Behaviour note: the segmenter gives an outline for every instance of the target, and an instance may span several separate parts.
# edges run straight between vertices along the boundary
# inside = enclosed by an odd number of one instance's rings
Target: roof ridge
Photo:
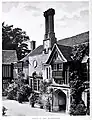
[[[68,37],[61,39],[60,40],[63,40],[75,37],[86,33],[89,33],[89,31],[85,31],[87,32],[84,32],[74,35],[70,37]],[[58,40],[58,41],[59,41],[59,40]]]
[[[28,56],[26,56],[20,60],[18,61],[20,61],[24,60],[28,57],[38,48],[44,45],[39,45],[39,46],[29,53],[26,55]]]
[[[68,46],[62,45],[58,43],[57,44],[58,46],[69,47],[70,48],[74,48],[72,46]]]

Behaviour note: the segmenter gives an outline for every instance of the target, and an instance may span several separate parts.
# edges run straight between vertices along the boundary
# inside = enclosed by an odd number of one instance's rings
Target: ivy
[[[84,44],[77,45],[73,47],[72,53],[71,57],[72,59],[78,61],[76,60],[81,61],[85,55],[89,56],[89,44],[87,43],[82,43]]]
[[[83,68],[81,62],[83,58],[84,56],[85,58],[85,55],[89,56],[89,45],[88,43],[84,43],[73,47],[71,58],[73,59],[72,64],[74,64],[73,68],[70,75],[70,89],[71,93],[70,91],[71,102],[70,111],[70,115],[86,115],[87,110],[83,100],[82,99],[82,92],[86,89],[84,76],[83,75],[83,71],[85,70],[82,70],[86,68],[84,66]],[[87,79],[86,80],[87,82]]]

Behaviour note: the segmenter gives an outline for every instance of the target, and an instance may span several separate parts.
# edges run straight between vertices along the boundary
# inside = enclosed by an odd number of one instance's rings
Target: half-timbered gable
[[[69,66],[68,62],[72,61],[71,60],[71,59],[70,55],[72,51],[72,47],[68,47],[67,45],[67,47],[62,45],[55,44],[49,57],[46,63],[47,64],[43,64],[45,65],[44,71],[45,69],[45,74],[46,74],[44,79],[51,79],[53,78],[55,83],[60,84],[68,84],[69,82]]]

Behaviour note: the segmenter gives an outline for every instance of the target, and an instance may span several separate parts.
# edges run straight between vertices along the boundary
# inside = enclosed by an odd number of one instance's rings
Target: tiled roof
[[[71,61],[72,60],[70,56],[72,52],[72,47],[68,46],[58,45],[60,44],[55,44],[49,57],[49,58],[46,63],[49,64],[51,64],[48,62],[51,62],[52,58],[51,60],[52,56],[55,57],[53,56],[55,49],[57,49],[57,50],[61,55],[62,53],[64,57],[67,61]],[[59,61],[58,62],[59,64]]]
[[[18,60],[17,57],[16,50],[2,50],[2,63],[5,64],[10,64],[17,61]]]
[[[72,48],[67,47],[69,48],[63,46],[68,46],[73,47],[73,45],[84,43],[89,41],[89,32],[84,32],[86,33],[82,33],[72,37],[67,38],[57,41],[57,43],[62,51],[69,51],[68,50],[68,48],[70,52],[71,50],[70,49]],[[43,49],[43,45],[41,45],[39,46],[31,52],[25,57],[21,60],[19,61],[24,61],[28,59],[29,56],[33,56],[37,55],[42,54],[44,47]],[[68,53],[66,52],[66,56],[68,56]],[[62,48],[61,46],[62,44]],[[65,49],[67,50],[64,50]],[[69,59],[70,59],[70,58],[69,57]]]
[[[28,55],[32,56],[42,54],[43,49],[43,45],[41,45],[39,46],[35,49]]]
[[[57,44],[58,47],[61,52],[65,58],[69,61],[71,61],[71,56],[70,58],[72,51],[72,47],[69,46],[65,46]]]
[[[38,46],[36,49],[35,49],[22,59],[19,61],[26,61],[27,60],[29,56],[33,56],[37,55],[42,54],[43,50],[43,45]]]
[[[57,43],[60,45],[71,46],[79,44],[84,43],[89,41],[89,32],[86,32],[79,34],[75,36],[63,39],[58,41]]]

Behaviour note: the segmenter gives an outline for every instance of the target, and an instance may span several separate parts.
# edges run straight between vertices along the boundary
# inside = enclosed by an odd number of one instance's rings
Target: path
[[[45,109],[41,109],[37,106],[36,106],[33,108],[30,106],[28,102],[24,103],[20,104],[22,103],[18,103],[18,101],[10,100],[3,100],[3,101],[2,105],[8,109],[6,113],[8,117],[9,116],[56,116],[67,115],[64,113],[50,112],[46,112],[46,110]]]

